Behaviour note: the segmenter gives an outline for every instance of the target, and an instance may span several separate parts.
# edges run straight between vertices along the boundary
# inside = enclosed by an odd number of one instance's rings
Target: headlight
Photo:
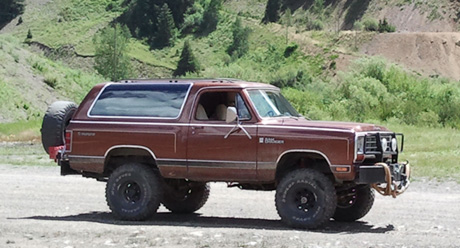
[[[393,152],[396,152],[397,150],[397,140],[396,138],[392,138],[391,143],[391,148]]]
[[[359,154],[363,154],[364,152],[364,136],[359,136],[358,138],[357,136],[355,147],[356,145],[356,152]]]
[[[382,150],[385,151],[387,151],[388,147],[388,142],[386,138],[382,138],[381,141]]]

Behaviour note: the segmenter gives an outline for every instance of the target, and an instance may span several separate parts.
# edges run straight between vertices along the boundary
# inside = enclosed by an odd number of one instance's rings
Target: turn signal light
[[[337,172],[349,172],[349,169],[351,168],[347,167],[337,167],[335,168]]]

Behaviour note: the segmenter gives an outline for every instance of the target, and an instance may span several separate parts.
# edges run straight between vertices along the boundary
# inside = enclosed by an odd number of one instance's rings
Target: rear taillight
[[[65,152],[71,152],[72,148],[72,140],[73,132],[71,131],[66,131],[65,136]]]

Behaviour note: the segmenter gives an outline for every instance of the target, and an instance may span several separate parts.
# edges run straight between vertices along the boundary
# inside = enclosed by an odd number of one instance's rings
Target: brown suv
[[[276,190],[275,200],[277,210],[283,222],[293,227],[304,228],[316,228],[332,218],[338,221],[354,221],[367,214],[374,202],[374,189],[383,194],[395,196],[401,193],[409,186],[409,163],[398,163],[398,153],[402,150],[403,136],[376,125],[357,123],[310,121],[298,114],[276,87],[266,84],[224,79],[182,79],[178,80],[139,80],[100,84],[94,87],[78,107],[72,102],[56,102],[50,106],[44,118],[42,129],[42,139],[44,147],[60,166],[62,175],[77,174],[107,182],[106,197],[109,207],[116,216],[125,220],[145,220],[155,214],[160,204],[175,213],[190,213],[198,210],[204,205],[209,195],[209,181],[227,182],[229,187],[254,190]]]

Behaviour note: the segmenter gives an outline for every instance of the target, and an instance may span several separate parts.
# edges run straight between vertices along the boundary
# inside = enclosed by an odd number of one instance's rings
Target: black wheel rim
[[[317,197],[315,193],[311,191],[307,188],[300,188],[295,191],[294,199],[294,203],[296,207],[296,209],[302,212],[306,213],[312,210],[316,207],[317,199]]]
[[[133,182],[126,182],[121,186],[120,191],[123,198],[128,202],[133,204],[137,202],[141,199],[141,189],[139,185],[137,183]]]

